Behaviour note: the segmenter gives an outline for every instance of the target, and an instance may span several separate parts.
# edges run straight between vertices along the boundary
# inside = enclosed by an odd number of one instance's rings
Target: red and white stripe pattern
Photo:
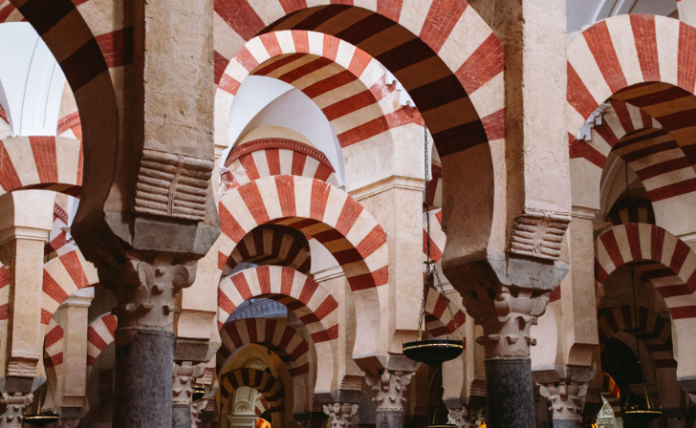
[[[601,347],[604,348],[614,335],[622,330],[636,335],[646,347],[656,368],[673,368],[677,366],[677,362],[673,359],[670,321],[659,316],[645,307],[638,307],[638,322],[636,326],[634,310],[631,305],[602,309],[598,310],[598,324]]]
[[[442,210],[440,209],[429,212],[430,220],[430,240],[429,238],[430,245],[431,259],[437,262],[442,258],[447,238],[446,235],[442,229]],[[427,249],[428,237],[426,220],[425,216],[428,215],[424,213],[423,232],[423,250],[424,254],[427,254]]]
[[[117,320],[116,316],[109,313],[102,315],[91,322],[88,327],[87,338],[88,342],[87,355],[87,362],[88,370],[91,370],[94,363],[97,358],[106,347],[114,341],[115,337],[115,331],[117,327]]]
[[[660,227],[648,224],[631,223],[613,227],[601,234],[595,242],[596,253],[595,270],[596,279],[601,285],[611,273],[619,267],[629,263],[651,261],[662,265],[662,270],[642,272],[642,276],[650,280],[664,299],[676,325],[680,320],[696,317],[696,300],[693,295],[696,290],[696,255],[688,245]]]
[[[67,138],[71,138],[79,140],[82,140],[82,128],[81,123],[80,116],[78,111],[74,111],[61,117],[58,121],[56,135],[59,137]]]
[[[312,178],[327,182],[335,186],[339,185],[334,169],[324,154],[319,150],[304,143],[292,140],[275,138],[251,141],[243,144],[231,151],[225,163],[227,171],[222,174],[222,181],[226,188],[234,188],[258,179],[262,177],[284,175],[294,175]]]
[[[10,289],[9,285],[10,281],[10,273],[8,268],[0,263],[0,351],[1,355],[7,355],[7,349],[9,330],[8,326],[9,316],[9,297]]]
[[[82,182],[82,166],[83,160],[81,142],[75,139],[50,137],[14,137],[0,141],[0,195],[11,191],[30,188],[51,190],[75,196],[79,195]]]
[[[280,228],[271,226],[261,226],[256,228],[239,242],[223,268],[223,277],[231,274],[234,268],[243,262],[259,265],[266,265],[289,266],[307,275],[311,268],[311,258],[309,244],[306,237],[297,232],[293,234]]]
[[[231,190],[223,196],[219,204],[219,214],[223,233],[219,241],[221,269],[236,245],[251,230],[262,224],[272,223],[291,227],[316,239],[328,249],[343,268],[359,308],[361,304],[367,305],[362,309],[379,311],[379,298],[375,290],[388,283],[388,252],[386,234],[375,218],[347,193],[322,181],[296,176],[277,176],[263,178]]]
[[[44,338],[44,345],[43,362],[47,372],[53,375],[56,379],[59,378],[62,373],[61,367],[63,363],[65,345],[66,345],[64,338],[64,331],[61,325],[54,320],[51,320]]]
[[[72,248],[67,246],[67,232],[63,229],[68,226],[69,220],[69,216],[66,210],[68,199],[67,201],[68,195],[56,195],[56,202],[54,205],[54,210],[52,230],[49,234],[49,241],[45,247],[44,254],[49,260],[61,255]]]
[[[666,131],[660,123],[645,111],[626,102],[618,100],[610,100],[611,107],[604,111],[601,125],[594,126],[591,141],[577,140],[572,141],[570,151],[571,159],[581,159],[597,167],[590,169],[596,177],[594,181],[599,181],[607,157],[611,151],[624,159],[640,178],[651,200],[656,202],[696,190],[696,174],[684,148],[679,145],[672,134]]]
[[[221,329],[229,317],[238,306],[253,298],[264,297],[273,299],[283,304],[294,312],[310,333],[315,344],[335,340],[338,336],[337,309],[339,304],[332,296],[328,290],[308,276],[289,268],[274,266],[263,266],[245,270],[221,281],[218,290],[218,324]]]
[[[261,344],[276,352],[281,359],[285,362],[292,377],[309,374],[309,344],[297,331],[290,327],[286,321],[262,318],[248,318],[242,320],[227,322],[220,332],[222,344],[216,355],[218,368],[222,368],[229,357],[234,354],[236,350],[248,344]]]
[[[671,18],[649,15],[620,15],[597,23],[572,40],[568,49],[568,104],[567,115],[568,133],[572,138],[599,105],[612,97],[637,107],[660,123],[663,130],[669,132],[692,165],[696,159],[696,146],[692,145],[696,132],[696,121],[693,108],[687,98],[693,96],[696,83],[696,58],[692,53],[696,47],[696,29]],[[689,178],[680,181],[675,178],[671,182],[680,184],[678,188],[664,189],[658,197],[662,199],[696,189],[696,180]],[[598,153],[592,153],[592,157],[599,159]],[[631,125],[624,119],[624,125]]]
[[[466,319],[466,314],[463,308],[449,300],[446,296],[442,294],[433,287],[429,287],[427,291],[426,298],[425,314],[426,328],[434,338],[441,339],[449,335],[453,341],[460,338],[455,332],[457,328],[461,337],[465,337],[464,326]],[[451,313],[448,309],[448,305],[451,309]]]
[[[0,23],[13,22],[19,22],[25,19],[10,0],[0,0]]]
[[[632,198],[630,199],[621,199],[616,202],[607,216],[607,220],[611,221],[615,225],[631,223],[637,223],[656,224],[654,211],[651,202],[645,199]]]
[[[377,75],[365,73],[373,62],[383,64],[404,85],[426,119],[443,156],[491,140],[501,138],[504,133],[503,67],[504,51],[502,43],[471,7],[463,0],[448,1],[436,0],[395,2],[386,9],[374,4],[360,4],[361,10],[345,5],[331,5],[303,10],[274,23],[261,37],[256,37],[265,27],[288,13],[309,6],[301,0],[288,8],[281,7],[287,0],[272,0],[249,2],[242,0],[233,5],[219,0],[216,4],[216,74],[220,88],[217,106],[231,105],[231,100],[223,101],[221,92],[234,93],[249,72],[268,59],[286,55],[270,65],[275,73],[288,62],[303,61],[298,68],[315,72],[334,63],[352,74],[361,78],[363,85],[351,95],[362,94],[362,102],[374,103],[365,91],[377,82]],[[361,127],[340,138],[343,147],[364,140],[367,135],[384,127],[384,119],[375,116]],[[415,79],[412,70],[426,66],[435,79]],[[224,119],[229,116],[229,109],[223,108],[220,112],[218,130],[226,130]],[[321,26],[328,19],[348,24],[339,26]],[[295,80],[305,73],[295,73],[284,77],[286,81]],[[443,110],[457,109],[458,115],[443,114]],[[341,86],[339,80],[333,80],[332,89]],[[321,80],[314,79],[300,84],[315,84]],[[443,117],[461,117],[448,123]],[[442,61],[432,61],[433,54],[437,54]],[[292,54],[309,54],[315,57],[300,56]],[[330,2],[321,0],[312,6]],[[394,21],[412,32],[404,31]],[[436,92],[444,96],[431,96]]]
[[[73,249],[46,263],[43,272],[43,292],[41,306],[41,324],[48,325],[58,307],[71,295],[78,290],[90,286],[96,286],[99,281],[96,269],[92,263],[86,261],[74,243],[70,243]]]
[[[268,402],[271,413],[282,413],[284,409],[284,387],[280,380],[276,379],[269,371],[265,371],[249,368],[242,368],[223,374],[221,378],[221,385],[222,408],[224,408],[227,399],[234,396],[234,391],[241,387],[248,387],[254,389],[262,395],[264,399]]]
[[[9,120],[5,111],[1,104],[0,106],[0,140],[3,139],[8,138],[12,133],[11,127],[9,123]],[[1,9],[0,12],[1,14]]]
[[[255,405],[255,411],[256,415],[260,417],[263,413],[270,409],[270,405],[267,400],[260,395],[257,398]]]

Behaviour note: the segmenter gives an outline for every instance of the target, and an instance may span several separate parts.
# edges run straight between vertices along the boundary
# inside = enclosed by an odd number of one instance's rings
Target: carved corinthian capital
[[[581,383],[566,381],[552,383],[540,386],[540,395],[544,397],[549,401],[550,405],[549,409],[554,420],[575,420],[580,421],[582,417],[581,411],[584,400],[587,393],[587,383]]]
[[[193,394],[193,389],[195,380],[203,375],[205,371],[205,363],[194,365],[190,362],[184,362],[181,364],[174,364],[173,369],[173,404],[183,404],[189,406],[191,406]]]
[[[0,397],[0,428],[11,427],[22,428],[23,414],[25,409],[33,400],[33,394],[11,393],[3,393]]]
[[[342,403],[334,403],[332,404],[324,405],[323,408],[324,413],[331,418],[331,428],[347,428],[351,426],[353,417],[357,414],[359,408],[358,404]]]
[[[148,258],[129,255],[124,262],[115,266],[108,265],[99,268],[100,280],[104,286],[111,289],[118,301],[118,306],[111,311],[118,319],[119,329],[137,330],[141,328],[160,328],[172,331],[173,327],[173,316],[175,311],[174,300],[182,288],[190,286],[194,282],[196,271],[196,261],[188,261],[181,263],[174,261],[169,257]]]
[[[386,369],[380,373],[376,372],[371,373],[366,376],[366,381],[376,393],[376,397],[372,399],[376,404],[376,411],[403,411],[403,403],[407,400],[404,397],[405,391],[411,380],[413,373],[408,372],[387,370]]]
[[[457,408],[448,408],[448,412],[451,418],[455,420],[457,424],[457,428],[475,428],[477,425],[477,421],[481,410],[477,411],[472,410],[465,406]]]
[[[544,314],[549,297],[549,292],[503,285],[492,297],[488,290],[481,288],[474,299],[471,294],[464,299],[466,308],[469,313],[484,330],[484,335],[477,339],[478,344],[483,344],[486,358],[526,357],[530,356],[530,347],[536,344],[530,333],[531,326],[536,324],[538,317]]]

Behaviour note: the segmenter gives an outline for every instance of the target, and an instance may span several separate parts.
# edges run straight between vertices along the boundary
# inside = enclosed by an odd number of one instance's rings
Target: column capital
[[[23,394],[18,392],[14,393],[9,393],[5,392],[0,395],[0,427],[11,427],[22,428],[23,414],[25,409],[33,400],[33,394]]]
[[[371,372],[367,374],[366,379],[367,384],[376,392],[376,397],[373,398],[376,404],[376,411],[403,411],[403,404],[406,400],[405,395],[406,388],[410,383],[413,374],[412,372],[396,371],[386,369],[378,372]]]
[[[580,421],[582,417],[581,411],[584,400],[587,393],[588,385],[584,382],[580,383],[567,380],[559,382],[544,384],[540,385],[540,395],[544,397],[549,401],[550,405],[549,409],[554,420],[573,420]]]
[[[183,362],[182,364],[173,364],[173,404],[183,404],[189,406],[192,404],[193,388],[195,380],[203,375],[205,371],[205,363],[202,363],[195,365],[191,362]]]
[[[173,316],[175,311],[174,300],[182,288],[192,285],[196,274],[196,261],[175,261],[172,256],[132,254],[128,254],[123,261],[115,266],[111,265],[101,266],[98,269],[100,280],[105,287],[111,289],[118,301],[118,306],[111,311],[118,319],[119,329],[126,332],[130,331],[130,336],[134,335],[141,328],[157,328],[173,331]]]
[[[359,408],[359,404],[334,402],[336,403],[322,405],[324,413],[331,418],[331,428],[346,428],[351,426],[353,417],[358,413]]]
[[[479,409],[475,410],[463,405],[460,407],[454,407],[452,408],[448,407],[448,412],[451,418],[455,420],[457,424],[457,428],[475,428],[479,417],[483,409]]]

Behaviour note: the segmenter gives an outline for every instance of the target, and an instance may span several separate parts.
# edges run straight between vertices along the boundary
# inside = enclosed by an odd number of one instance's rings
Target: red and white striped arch
[[[425,216],[428,214],[424,214],[423,231],[423,250],[424,254],[427,254],[427,243],[430,242],[431,259],[437,262],[441,259],[445,248],[447,236],[442,229],[442,210],[439,209],[429,212],[430,220],[430,239],[428,239],[427,226]]]
[[[260,417],[263,413],[270,409],[270,405],[266,399],[262,396],[258,396],[255,405],[255,411],[256,415]]]
[[[270,0],[254,1],[242,0],[233,2],[218,0],[215,7],[215,38],[216,62],[218,70],[226,68],[230,59],[242,49],[244,44],[262,32],[290,30],[320,31],[354,45],[379,59],[407,89],[423,114],[440,147],[442,156],[502,137],[500,125],[504,122],[503,82],[504,50],[501,42],[478,14],[463,0],[383,0],[334,3],[328,0],[308,1]],[[415,77],[419,69],[429,69],[429,78]],[[282,52],[285,44],[279,41],[272,49]],[[453,114],[444,114],[443,110],[451,110]],[[444,117],[457,118],[448,122]],[[483,125],[477,117],[484,117]],[[462,134],[468,128],[469,135]],[[444,96],[433,96],[436,92]]]
[[[244,262],[259,265],[266,265],[289,266],[305,274],[309,273],[311,266],[311,256],[308,240],[303,236],[297,236],[281,229],[276,227],[260,226],[248,234],[235,246],[234,250],[223,266],[222,276],[230,275],[235,267]]]
[[[63,365],[65,345],[64,331],[61,325],[54,320],[51,320],[47,330],[48,330],[44,338],[43,363],[48,375],[55,380],[60,379],[63,374],[62,365]]]
[[[41,323],[47,326],[58,308],[68,297],[80,289],[90,286],[96,286],[99,282],[97,271],[93,264],[85,260],[83,256],[75,244],[71,243],[73,249],[46,263],[43,272],[43,290],[41,306]]]
[[[463,308],[451,301],[444,295],[431,286],[427,289],[426,299],[425,314],[426,328],[434,338],[441,339],[449,335],[455,335],[451,339],[456,341],[459,337],[454,332],[458,329],[461,337],[465,337],[464,325],[466,321],[466,314]],[[448,305],[451,309],[451,313],[448,309]]]
[[[312,178],[327,182],[335,186],[339,185],[334,169],[327,158],[320,150],[298,141],[286,139],[274,138],[251,141],[243,144],[231,151],[225,163],[227,171],[222,174],[222,181],[228,190],[258,179],[262,177],[284,175],[294,175]]]
[[[49,234],[49,241],[45,247],[44,254],[49,260],[62,254],[71,249],[71,247],[67,246],[67,233],[64,229],[68,226],[69,220],[69,216],[63,204],[56,197],[56,202],[54,205],[54,209],[52,230]],[[66,197],[64,201],[68,201]]]
[[[8,138],[0,142],[0,195],[11,191],[23,189],[42,189],[51,190],[79,197],[83,177],[82,170],[83,159],[82,152],[82,144],[79,140],[68,138],[42,137],[16,137]]]
[[[305,407],[307,400],[300,399],[310,391],[309,380],[310,364],[309,360],[310,348],[309,342],[297,331],[288,325],[287,321],[261,318],[249,318],[241,320],[228,322],[221,331],[222,344],[217,354],[218,371],[223,374],[226,370],[225,364],[228,360],[231,364],[234,355],[237,350],[248,344],[259,344],[267,347],[275,352],[285,363],[292,378],[293,395],[295,399],[293,403],[293,413],[301,413],[310,410]],[[317,384],[322,385],[313,391],[317,393],[324,392],[321,388],[326,386],[324,379],[333,379],[333,358],[326,358],[322,355],[317,355]],[[332,386],[329,381],[328,387]]]
[[[87,347],[87,362],[88,370],[91,370],[92,366],[97,358],[105,348],[115,340],[115,331],[117,327],[117,320],[116,316],[110,313],[106,313],[95,319],[88,325],[87,338],[88,342]]]
[[[670,312],[676,335],[677,348],[673,351],[679,364],[677,370],[678,378],[696,375],[696,361],[686,356],[690,351],[679,351],[692,349],[695,345],[692,332],[696,325],[696,298],[693,293],[696,289],[696,255],[688,245],[667,231],[655,225],[634,223],[611,227],[595,240],[595,275],[600,287],[617,268],[629,263],[650,261],[649,270],[640,272],[642,277],[649,279],[663,298]],[[656,264],[661,265],[661,269],[655,269]]]
[[[73,111],[59,118],[57,126],[56,134],[58,137],[78,139],[78,140],[82,140],[82,127],[79,112],[77,111]]]
[[[656,224],[655,219],[655,215],[653,209],[652,204],[649,200],[636,198],[632,198],[630,199],[622,199],[616,202],[607,215],[607,220],[616,225],[631,223],[637,223]]]
[[[317,180],[295,176],[278,176],[262,178],[230,191],[223,196],[219,204],[219,211],[222,233],[219,241],[220,260],[225,260],[247,233],[259,225],[271,223],[292,227],[316,239],[328,249],[342,267],[351,288],[356,304],[357,332],[356,355],[372,357],[386,348],[386,323],[380,321],[382,313],[386,313],[386,287],[381,286],[388,284],[388,251],[386,234],[375,218],[347,193],[329,184]],[[219,265],[221,270],[224,262]]]
[[[657,369],[666,368],[673,368],[678,366],[672,355],[671,322],[642,306],[638,307],[638,324],[636,325],[634,312],[631,305],[600,309],[598,315],[598,324],[601,348],[604,348],[614,335],[620,331],[635,332],[647,349],[654,364]]]
[[[0,23],[11,22],[19,22],[25,19],[24,18],[11,1],[6,0],[2,0],[0,3]]]
[[[284,410],[284,387],[281,381],[274,377],[270,372],[249,368],[241,368],[222,374],[220,384],[221,405],[223,409],[227,400],[231,397],[234,397],[234,391],[242,387],[248,387],[256,390],[267,400],[269,407],[274,419],[276,418],[276,413],[281,415]]]

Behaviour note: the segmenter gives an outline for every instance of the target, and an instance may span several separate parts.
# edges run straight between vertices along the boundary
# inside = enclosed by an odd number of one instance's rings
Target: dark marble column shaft
[[[487,389],[487,398],[486,421],[489,428],[531,428],[536,427],[534,408],[534,395],[531,370],[531,358],[521,357],[523,358],[490,358],[485,361]]]
[[[404,428],[404,416],[403,411],[397,411],[377,411],[375,414],[375,424],[376,428]]]
[[[174,350],[175,333],[161,329],[140,329],[130,341],[116,348],[115,385],[115,398],[113,426],[121,428],[169,428],[172,423],[172,365]]]

